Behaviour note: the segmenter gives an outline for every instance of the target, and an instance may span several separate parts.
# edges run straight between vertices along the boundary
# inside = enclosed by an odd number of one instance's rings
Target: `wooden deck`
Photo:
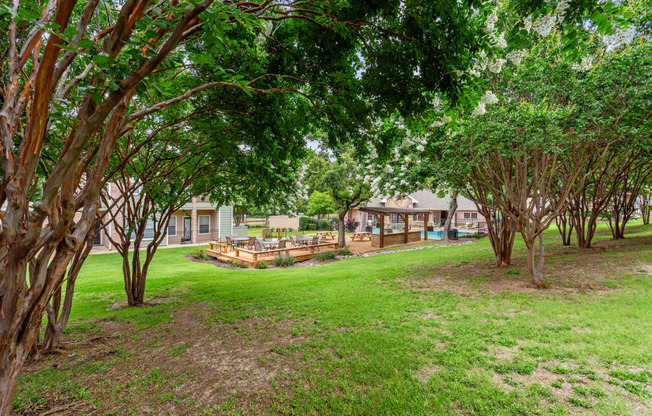
[[[276,249],[261,251],[256,251],[241,247],[229,247],[223,242],[209,242],[210,248],[205,252],[210,256],[220,261],[226,262],[231,261],[246,262],[252,265],[261,260],[272,260],[276,255],[283,254],[290,254],[298,261],[304,261],[314,258],[319,252],[335,250],[337,247],[337,242],[327,242],[315,245],[292,247],[288,247],[281,249]]]

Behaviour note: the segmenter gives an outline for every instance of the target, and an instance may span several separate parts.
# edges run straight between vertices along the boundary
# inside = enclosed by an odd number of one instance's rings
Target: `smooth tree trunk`
[[[562,239],[562,245],[566,246],[570,246],[572,234],[574,228],[574,224],[568,213],[563,213],[555,219],[558,230]]]
[[[539,241],[537,246],[535,239],[524,239],[528,254],[527,258],[528,272],[530,280],[533,286],[537,288],[545,288],[545,282],[543,278],[544,254],[544,242],[543,233],[538,236]]]
[[[345,220],[347,212],[342,213],[341,211],[338,215],[338,248],[342,248],[346,246],[346,224]]]
[[[457,200],[458,192],[455,190],[451,196],[451,202],[450,207],[446,221],[443,228],[442,237],[443,241],[449,241],[449,232],[451,228],[452,222],[456,212],[458,205]]]
[[[509,218],[503,217],[501,225],[492,221],[492,217],[489,211],[481,210],[481,214],[485,217],[487,224],[488,235],[494,252],[496,265],[500,267],[511,265],[511,257],[516,234],[517,231],[514,223]]]

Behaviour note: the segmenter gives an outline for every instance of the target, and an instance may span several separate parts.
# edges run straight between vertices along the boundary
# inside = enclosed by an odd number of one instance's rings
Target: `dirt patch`
[[[414,376],[418,379],[423,383],[427,383],[435,374],[443,369],[441,366],[434,364],[428,364],[415,373]]]
[[[296,329],[298,323],[293,320],[274,321],[264,317],[252,317],[229,324],[215,318],[220,311],[208,309],[206,305],[195,304],[182,306],[173,312],[171,322],[142,330],[129,323],[112,321],[98,322],[99,335],[93,337],[91,342],[84,342],[85,334],[71,334],[73,343],[60,354],[46,356],[28,363],[23,374],[27,375],[49,368],[61,368],[84,387],[89,399],[64,398],[54,392],[39,407],[16,413],[22,415],[36,415],[60,406],[59,415],[100,414],[109,409],[124,415],[136,409],[137,414],[157,414],[180,415],[191,414],[227,403],[235,408],[249,408],[254,411],[267,407],[277,383],[283,383],[283,375],[292,372],[300,359],[299,349],[305,338]]]
[[[514,251],[512,266],[506,267],[497,267],[493,262],[479,261],[463,261],[445,264],[439,264],[413,270],[397,280],[404,283],[406,287],[415,290],[451,291],[457,294],[469,296],[478,296],[486,294],[499,294],[504,292],[546,295],[573,295],[586,292],[605,294],[625,291],[619,281],[624,275],[634,273],[645,273],[652,277],[652,264],[641,261],[639,251],[651,249],[652,237],[634,237],[624,240],[598,240],[592,249],[580,249],[563,246],[553,239],[549,239],[545,257],[544,275],[549,283],[549,288],[545,290],[537,289],[530,284],[528,276],[525,250]]]

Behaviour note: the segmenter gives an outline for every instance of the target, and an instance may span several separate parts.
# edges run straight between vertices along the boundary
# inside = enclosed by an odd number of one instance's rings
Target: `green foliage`
[[[192,258],[199,259],[208,260],[209,257],[205,251],[206,250],[200,249],[198,249],[191,253]]]
[[[308,223],[307,230],[313,231],[317,230],[317,224],[315,223],[310,223],[309,225]]]
[[[273,263],[275,267],[288,267],[293,265],[296,263],[296,259],[291,255],[290,254],[284,255],[280,253],[278,255],[273,258]]]
[[[314,191],[310,196],[308,202],[308,209],[306,213],[309,216],[318,216],[330,214],[336,211],[335,203],[332,197],[327,193],[318,191]]]
[[[614,369],[609,371],[609,375],[617,378],[624,381],[625,380],[636,381],[642,383],[649,383],[652,379],[652,372],[647,370],[643,370],[638,373],[631,372],[623,369]]]
[[[168,349],[168,354],[172,356],[176,356],[184,354],[187,349],[191,348],[191,345],[185,344],[183,344],[176,347],[174,347],[169,350]]]
[[[335,251],[324,251],[326,252],[321,252],[316,255],[315,257],[319,262],[323,262],[335,259],[336,255]]]
[[[520,374],[527,375],[534,373],[538,366],[537,362],[516,357],[511,363],[496,364],[495,367],[496,371],[500,373],[505,373],[512,372]]]
[[[268,262],[265,260],[261,260],[253,264],[256,269],[266,269],[268,266]]]
[[[350,249],[346,246],[342,248],[337,250],[337,254],[340,255],[344,256],[348,256],[353,254]]]

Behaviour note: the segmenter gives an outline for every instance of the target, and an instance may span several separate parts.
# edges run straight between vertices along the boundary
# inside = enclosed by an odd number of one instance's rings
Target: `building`
[[[403,198],[396,200],[391,198],[385,199],[377,198],[373,198],[365,205],[368,207],[386,207],[426,209],[431,211],[429,218],[429,225],[434,227],[439,226],[443,226],[447,218],[450,208],[451,197],[438,197],[435,193],[426,190],[422,190],[410,194]],[[470,200],[460,195],[457,199],[458,207],[454,216],[452,224],[455,226],[477,226],[486,220],[480,215],[475,204]],[[350,219],[358,223],[358,230],[363,231],[368,227],[373,227],[376,221],[372,214],[362,212],[357,209],[353,209],[350,215]],[[386,215],[386,223],[391,224],[402,224],[402,219],[398,218],[397,214]],[[414,222],[416,227],[423,227],[423,219],[422,214],[415,214],[410,219],[410,223]]]
[[[202,243],[212,241],[216,241],[238,233],[233,226],[233,206],[218,206],[205,199],[192,197],[178,210],[173,213],[168,224],[166,235],[160,246]],[[108,236],[110,235],[116,241],[120,238],[111,221],[111,216],[105,215],[103,221],[108,221],[101,231],[102,225],[98,223],[98,231],[95,237],[95,246],[110,250],[114,249]],[[120,197],[118,188],[109,182],[107,191],[111,198],[115,199]],[[144,244],[148,243],[148,233],[153,239],[153,221],[150,234],[146,228]],[[107,208],[103,203],[98,214],[104,214]],[[120,221],[122,217],[119,212],[113,215],[116,221]],[[148,220],[148,227],[151,225]],[[111,209],[119,209],[115,207]]]

